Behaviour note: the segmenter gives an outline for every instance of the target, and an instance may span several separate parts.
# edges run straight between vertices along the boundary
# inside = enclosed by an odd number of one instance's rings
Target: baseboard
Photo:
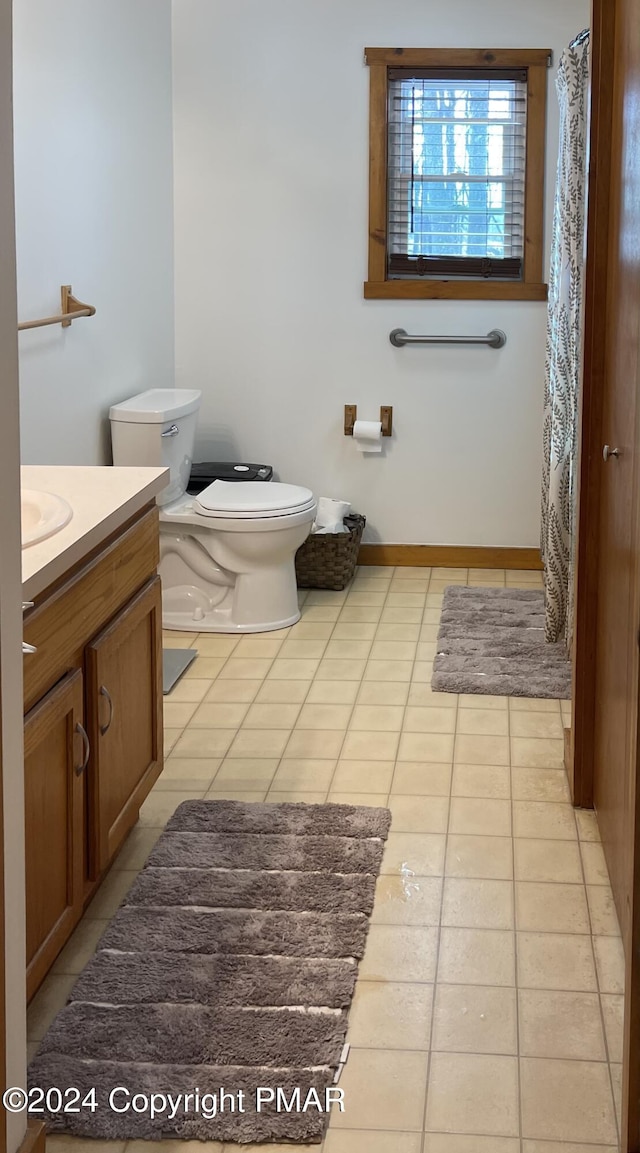
[[[359,565],[394,566],[447,567],[489,569],[543,570],[539,550],[535,548],[426,545],[362,544],[358,558]]]
[[[46,1131],[45,1124],[39,1121],[29,1120],[28,1127],[25,1136],[19,1148],[18,1153],[45,1153],[46,1147]]]

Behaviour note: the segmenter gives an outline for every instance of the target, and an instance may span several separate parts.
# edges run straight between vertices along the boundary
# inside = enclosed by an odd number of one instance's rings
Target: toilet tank
[[[170,468],[170,483],[158,497],[158,504],[165,505],[180,498],[186,491],[192,464],[198,411],[202,393],[198,390],[164,389],[150,389],[111,407],[110,413],[113,464],[117,466],[144,466]]]

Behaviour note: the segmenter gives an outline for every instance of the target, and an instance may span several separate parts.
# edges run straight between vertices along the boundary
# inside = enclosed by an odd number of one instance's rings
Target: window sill
[[[364,299],[387,299],[398,300],[421,299],[491,300],[514,300],[547,301],[547,285],[543,283],[484,281],[422,280],[416,281],[399,279],[384,281],[366,281],[364,285]]]

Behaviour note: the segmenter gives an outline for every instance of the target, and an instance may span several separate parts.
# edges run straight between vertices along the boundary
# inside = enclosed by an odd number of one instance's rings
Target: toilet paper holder
[[[344,405],[344,436],[353,436],[354,425],[357,419],[357,405]],[[392,434],[392,416],[393,410],[392,406],[380,406],[380,422],[382,427],[381,431],[383,437],[390,437]]]

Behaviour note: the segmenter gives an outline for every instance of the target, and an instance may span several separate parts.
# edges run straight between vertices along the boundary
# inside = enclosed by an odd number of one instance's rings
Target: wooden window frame
[[[368,278],[364,285],[364,299],[547,300],[547,286],[543,280],[544,181],[547,76],[551,55],[551,49],[459,49],[365,48],[365,61],[370,70],[369,164],[369,257]],[[523,278],[512,282],[487,279],[387,279],[387,153],[389,68],[525,68],[527,72],[527,111]]]

